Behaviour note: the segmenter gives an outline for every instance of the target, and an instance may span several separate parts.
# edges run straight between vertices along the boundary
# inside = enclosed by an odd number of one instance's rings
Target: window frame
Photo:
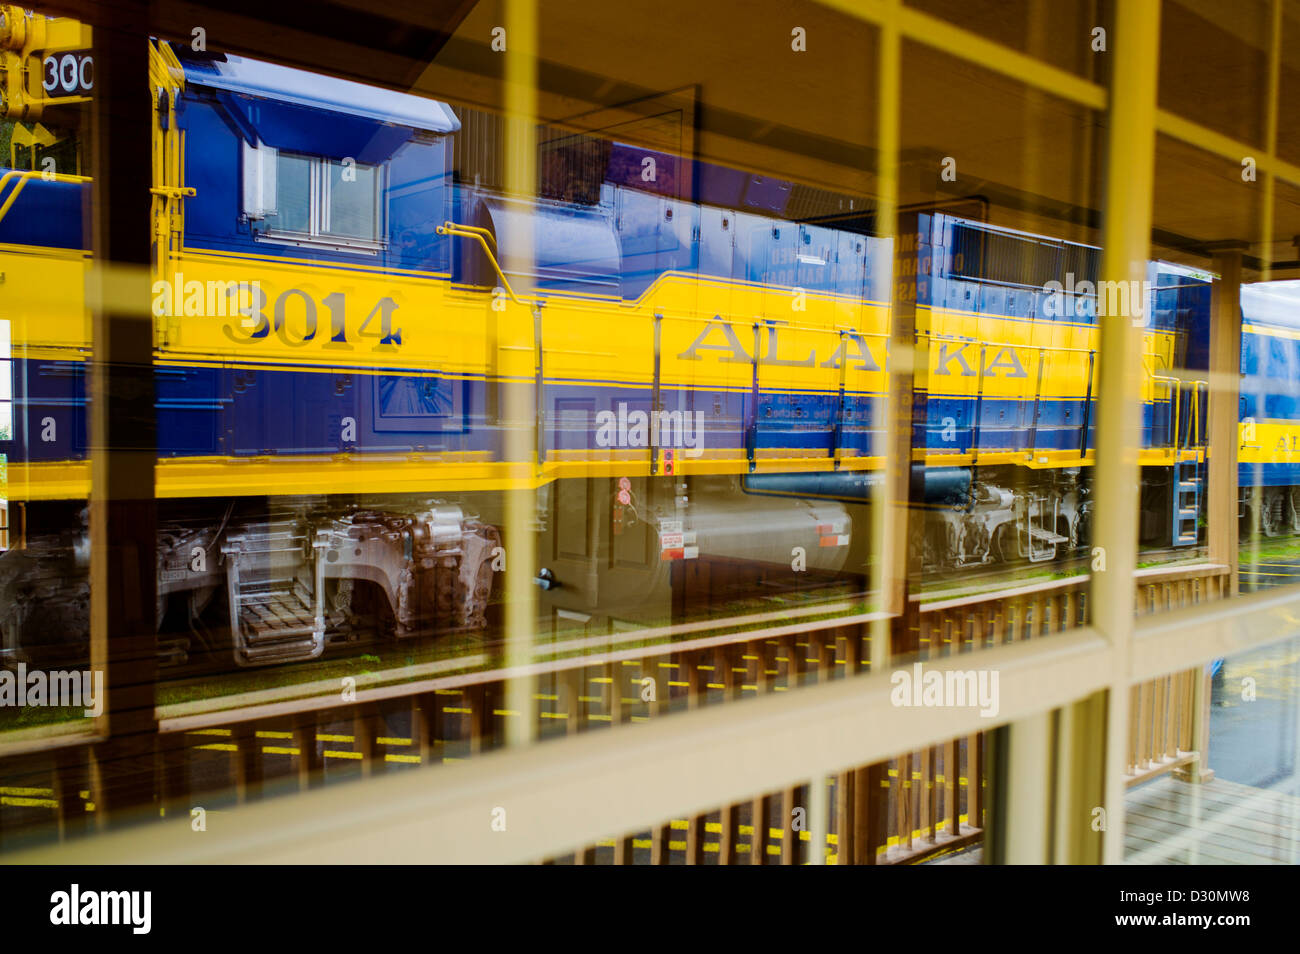
[[[356,167],[374,171],[372,203],[376,238],[368,239],[331,232],[331,166],[341,161],[329,157],[276,149],[260,143],[252,149],[255,162],[263,168],[268,164],[274,168],[274,195],[269,208],[250,208],[248,190],[244,192],[243,211],[250,221],[261,221],[264,225],[253,230],[255,241],[284,245],[324,249],[374,255],[386,250],[386,163],[355,163]],[[271,227],[267,218],[278,208],[279,184],[278,158],[281,154],[309,161],[307,231]],[[245,163],[245,175],[249,175],[249,166]]]
[[[14,364],[12,348],[13,321],[5,317],[0,322],[7,326],[3,341],[6,345],[0,351],[0,374],[4,375],[8,385],[7,389],[0,397],[0,407],[8,407],[7,421],[8,436],[0,436],[0,444],[16,441],[16,424],[13,411],[15,387]],[[0,425],[6,424],[5,416],[0,413]]]
[[[15,395],[15,383],[12,334],[13,322],[5,317],[0,322],[7,327],[3,340],[4,347],[0,349],[0,374],[5,375],[8,383],[7,391],[0,398],[0,408],[7,408],[7,415],[0,414],[0,425],[7,425],[7,434],[0,430],[0,448],[12,445],[17,438],[17,426],[14,415]],[[8,449],[0,449],[0,554],[10,549],[10,531],[8,489]]]

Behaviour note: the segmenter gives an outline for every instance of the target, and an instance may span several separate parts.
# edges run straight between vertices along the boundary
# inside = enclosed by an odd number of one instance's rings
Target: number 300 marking
[[[47,56],[43,62],[45,73],[42,83],[43,89],[49,93],[60,91],[69,95],[79,91],[87,92],[93,88],[93,57],[68,53],[61,57],[54,55]]]

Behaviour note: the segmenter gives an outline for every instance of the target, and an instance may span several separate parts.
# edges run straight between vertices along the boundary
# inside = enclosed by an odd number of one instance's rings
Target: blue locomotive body
[[[1089,471],[1096,454],[1097,352],[1102,321],[1140,322],[1148,352],[1142,403],[1143,538],[1166,545],[1195,545],[1204,480],[1210,275],[1155,261],[1119,316],[1098,279],[1099,250],[933,211],[916,214],[910,234],[882,240],[862,212],[814,221],[791,220],[793,183],[593,138],[581,163],[554,151],[543,156],[539,195],[516,197],[474,172],[503,145],[485,118],[434,101],[233,57],[181,55],[185,86],[155,134],[180,144],[184,196],[170,218],[175,234],[157,266],[172,311],[190,296],[182,275],[261,276],[277,284],[233,317],[202,310],[184,313],[186,339],[155,302],[157,445],[161,496],[211,501],[219,511],[234,496],[322,498],[334,492],[414,490],[467,496],[512,485],[504,405],[525,388],[536,406],[534,464],[561,467],[544,478],[685,475],[732,480],[712,504],[728,514],[725,492],[860,501],[873,492],[882,463],[890,298],[914,293],[917,354],[929,355],[916,380],[912,441],[921,480],[926,563],[958,568],[1011,559],[1048,560],[1089,540]],[[1242,428],[1276,445],[1241,459],[1241,483],[1272,489],[1247,505],[1269,533],[1297,518],[1300,334],[1284,299],[1244,293]],[[27,340],[15,340],[13,429],[0,451],[28,473],[27,500],[85,497],[74,478],[41,489],[39,475],[88,460],[87,361],[94,342],[47,341],[31,326]],[[82,235],[90,185],[31,178],[0,226],[0,245],[27,254],[90,255]],[[336,569],[314,567],[299,574],[315,602],[292,638],[269,643],[250,621],[243,663],[319,655],[328,626],[325,582]],[[676,445],[648,438],[612,449],[601,434],[602,415],[623,439],[636,416],[677,429]],[[457,523],[460,553],[484,549],[497,531],[467,518],[421,515],[410,520]],[[233,553],[247,553],[254,535],[226,522],[191,528],[176,540],[224,534]],[[384,579],[395,616],[405,603],[381,557],[366,555],[368,580]],[[230,620],[245,618],[236,571],[229,570]],[[176,593],[216,586],[164,569]],[[497,312],[508,297],[521,310]]]

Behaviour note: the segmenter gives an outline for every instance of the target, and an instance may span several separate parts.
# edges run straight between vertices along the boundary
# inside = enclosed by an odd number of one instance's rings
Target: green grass
[[[89,727],[90,720],[84,716],[83,708],[42,706],[38,707],[26,706],[21,708],[6,706],[0,710],[0,737],[6,732],[62,723],[67,723],[70,728],[83,728],[73,723],[85,723],[85,727]]]
[[[1300,558],[1300,538],[1294,537],[1264,538],[1261,537],[1242,542],[1239,551],[1241,561],[1266,561],[1274,559],[1293,559]]]

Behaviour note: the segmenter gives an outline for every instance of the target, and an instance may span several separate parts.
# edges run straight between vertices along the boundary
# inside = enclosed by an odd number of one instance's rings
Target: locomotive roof
[[[368,118],[376,121],[439,133],[454,132],[460,128],[460,122],[447,104],[435,100],[367,85],[334,77],[233,55],[199,58],[186,56],[184,50],[178,50],[188,83],[219,90]]]
[[[1264,323],[1292,328],[1300,328],[1300,280],[1285,280],[1241,285],[1241,303],[1244,320],[1248,322]]]

